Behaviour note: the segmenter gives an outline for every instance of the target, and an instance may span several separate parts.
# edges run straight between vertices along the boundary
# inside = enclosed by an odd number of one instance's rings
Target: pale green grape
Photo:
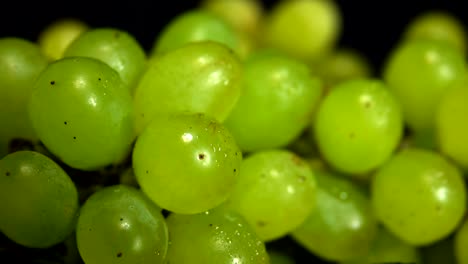
[[[333,49],[342,31],[342,23],[341,12],[336,4],[334,0],[305,0],[287,1],[283,0],[276,3],[271,11],[266,15],[264,28],[263,41],[265,45],[280,49],[297,58],[308,61],[312,61],[318,59]]]
[[[239,100],[225,122],[226,126],[231,131],[240,147],[243,151],[250,152],[272,148],[283,147],[292,142],[308,125],[322,93],[321,81],[310,73],[309,68],[301,62],[281,54],[273,50],[267,50],[254,54],[245,62],[242,86],[242,93]]]
[[[367,254],[375,236],[377,229],[377,223],[369,200],[365,194],[361,191],[360,187],[348,179],[332,173],[324,171],[320,171],[315,174],[318,186],[317,197],[316,201],[317,207],[309,216],[301,226],[292,232],[292,237],[301,245],[317,256],[332,261],[338,261],[349,260]]]
[[[25,39],[10,37],[0,38],[0,136],[0,158],[7,154],[9,142],[15,138],[34,140],[37,138],[28,116],[27,106],[29,98],[32,92],[32,88],[35,80],[40,73],[47,65],[47,58],[41,54],[39,46]]]
[[[256,152],[244,159],[241,165],[239,178],[227,204],[231,208],[240,213],[249,223],[264,242],[280,238],[299,226],[303,222],[316,206],[316,185],[314,173],[306,162],[292,152],[278,149],[279,150],[269,150]]]
[[[341,262],[341,264],[363,264],[386,263],[421,263],[421,255],[418,248],[410,245],[404,242],[389,232],[384,227],[380,227],[376,236],[372,243],[368,254],[360,258],[353,260]]]
[[[406,124],[415,132],[419,132],[433,129],[435,120],[434,115],[440,100],[451,85],[462,79],[466,73],[464,57],[458,50],[444,43],[427,40],[415,40],[402,43],[394,48],[388,55],[384,67],[383,77],[389,88],[401,104]]]
[[[65,57],[82,56],[94,58],[98,59],[106,63],[119,73],[122,80],[131,91],[134,90],[140,77],[146,68],[146,54],[142,47],[134,37],[129,33],[120,29],[114,28],[95,28],[83,33],[69,45],[64,54]]]
[[[52,22],[45,27],[39,34],[38,43],[42,52],[47,56],[49,60],[54,61],[63,58],[63,55],[68,46],[79,36],[84,32],[86,32],[90,27],[83,21],[76,18],[68,17],[66,18],[58,19]]]
[[[171,113],[188,111],[195,113],[204,113],[215,118],[220,122],[224,121],[238,100],[241,92],[240,84],[242,71],[242,66],[237,56],[224,46],[213,42],[199,42],[186,45],[176,50],[167,53],[151,61],[148,70],[144,73],[135,93],[135,112],[136,130],[138,135],[157,113]]]
[[[316,72],[322,78],[326,88],[330,89],[341,82],[352,79],[361,78],[369,78],[372,74],[372,70],[370,62],[363,54],[355,50],[347,48],[342,48],[334,51],[316,64],[312,66],[314,72]]]
[[[377,79],[353,79],[341,83],[334,87],[323,100],[318,109],[312,128],[316,143],[325,160],[338,170],[363,178],[367,177],[367,173],[379,167],[391,156],[401,139],[403,130],[403,118],[399,104],[383,82]]]
[[[170,244],[167,256],[167,263],[174,264],[205,264],[209,263],[226,264],[265,264],[269,263],[265,245],[258,237],[245,220],[240,216],[232,212],[218,208],[213,210],[192,215],[172,214],[167,218],[167,222],[169,233]]]
[[[6,156],[0,160],[0,208],[1,215],[0,220],[0,231],[15,242],[26,247],[39,248],[47,248],[64,241],[74,230],[79,207],[77,190],[73,182],[62,168],[49,158],[37,152],[29,151],[17,151]]]
[[[435,242],[447,236],[454,231],[465,213],[466,199],[465,183],[459,170],[438,153],[432,151],[414,148],[406,148],[398,153],[376,172],[371,182],[372,202],[377,217],[388,230],[407,243],[418,246],[427,245]]]
[[[429,10],[414,17],[407,26],[403,34],[403,41],[410,41],[420,39],[425,39],[441,41],[448,43],[463,53],[466,53],[466,42],[467,42],[465,29],[461,20],[450,12],[439,10]]]
[[[157,116],[138,138],[133,151],[133,167],[138,182],[144,192],[157,204],[163,208],[173,212],[190,214],[202,212],[213,208],[225,201],[231,192],[237,179],[242,158],[242,154],[236,144],[235,140],[224,126],[213,119],[202,114],[176,114]]]
[[[77,244],[80,255],[86,264],[141,263],[163,263],[167,253],[168,243],[168,230],[165,220],[158,207],[140,191],[132,187],[123,185],[114,185],[99,190],[89,197],[81,208],[77,226]]]
[[[133,126],[133,109],[131,96],[121,80],[117,72],[113,70],[106,64],[96,59],[83,57],[72,57],[58,60],[48,65],[36,81],[29,105],[29,113],[34,128],[39,138],[50,151],[68,165],[77,169],[92,170],[120,161],[128,154],[134,137]]]
[[[175,17],[162,29],[154,43],[152,53],[152,57],[160,53],[165,53],[183,46],[189,43],[195,42],[210,41],[216,42],[232,50],[237,50],[239,44],[239,40],[235,30],[225,21],[220,17],[202,9],[193,9],[181,13]]]
[[[468,115],[468,80],[465,80],[456,85],[442,98],[438,108],[436,111],[436,130],[437,146],[440,151],[448,156],[465,169],[468,169],[468,122],[466,122]]]
[[[455,238],[453,242],[454,244],[454,250],[456,259],[458,262],[458,264],[467,264],[468,262],[468,254],[467,250],[468,240],[468,221],[464,220],[463,222],[458,228],[455,233]]]

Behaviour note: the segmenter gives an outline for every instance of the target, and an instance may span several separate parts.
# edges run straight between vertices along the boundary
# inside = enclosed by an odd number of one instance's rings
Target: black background
[[[56,19],[67,17],[72,17],[80,19],[92,27],[113,27],[128,31],[141,43],[145,50],[149,50],[161,29],[174,17],[182,12],[195,7],[200,3],[196,0],[160,1],[147,1],[133,0],[120,3],[116,0],[112,2],[92,1],[63,1],[54,3],[50,0],[33,2],[18,0],[0,3],[0,37],[12,36],[25,38],[35,42],[41,30]],[[386,56],[393,46],[399,39],[407,23],[417,15],[425,11],[438,9],[448,11],[468,26],[468,11],[465,7],[462,0],[456,1],[452,0],[402,1],[383,1],[337,0],[338,5],[343,18],[344,28],[339,40],[339,46],[354,48],[367,56],[378,73]],[[269,245],[295,256],[297,261],[307,259],[304,263],[321,263],[312,261],[313,257],[303,249],[293,246],[290,239],[286,238]],[[263,2],[267,11],[276,1],[264,1]]]
[[[66,17],[74,17],[79,18],[93,27],[115,27],[126,30],[134,36],[146,50],[150,48],[155,38],[160,31],[174,16],[199,4],[199,0],[150,1],[132,0],[118,3],[118,0],[112,2],[94,1],[65,1],[53,2],[49,0],[31,2],[20,0],[15,0],[0,4],[0,36],[15,36],[36,40],[39,33],[46,25],[59,18]],[[371,1],[349,0],[336,0],[339,6],[343,18],[344,26],[340,39],[339,45],[354,48],[362,52],[368,57],[375,67],[380,67],[384,58],[400,36],[407,23],[418,14],[427,10],[442,9],[450,12],[464,23],[468,25],[468,12],[462,0],[439,0],[415,1],[411,0],[401,1]],[[263,0],[264,5],[267,10],[278,1],[270,0]]]

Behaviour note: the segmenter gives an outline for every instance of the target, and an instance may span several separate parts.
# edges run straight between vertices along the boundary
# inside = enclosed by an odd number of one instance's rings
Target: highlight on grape
[[[468,264],[468,235],[466,174],[468,166],[468,83],[466,66],[467,40],[465,24],[453,14],[442,10],[428,11],[412,18],[387,54],[381,68],[377,70],[363,51],[340,45],[340,38],[350,25],[343,23],[343,11],[334,0],[278,0],[268,8],[259,0],[201,0],[196,7],[171,18],[159,32],[147,32],[154,40],[149,50],[132,33],[118,27],[97,27],[79,17],[58,19],[42,29],[34,40],[19,36],[0,36],[0,262],[11,259],[27,263],[100,264],[126,263],[131,264],[275,264],[308,263],[370,264],[399,263],[438,264]]]

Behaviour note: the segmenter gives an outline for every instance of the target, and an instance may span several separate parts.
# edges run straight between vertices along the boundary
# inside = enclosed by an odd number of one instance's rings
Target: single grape
[[[167,218],[167,223],[169,231],[170,244],[167,256],[167,263],[176,264],[204,264],[208,263],[231,264],[267,264],[269,261],[265,246],[248,224],[240,215],[220,208],[192,215],[172,214]]]
[[[64,241],[74,230],[79,207],[77,190],[73,182],[64,170],[51,159],[37,152],[29,151],[17,151],[6,156],[0,160],[0,209],[2,216],[0,220],[0,231],[16,243],[30,248],[47,248]]]
[[[200,8],[197,8],[183,12],[172,18],[165,26],[158,35],[157,39],[154,42],[151,54],[154,56],[160,53],[165,53],[183,46],[189,43],[208,41],[212,41],[224,46],[234,51],[238,50],[239,40],[236,31],[225,21],[220,17]]]
[[[401,43],[392,50],[388,55],[385,61],[383,76],[384,80],[387,84],[389,89],[396,97],[401,105],[406,123],[412,131],[419,132],[433,129],[435,120],[434,116],[440,100],[449,88],[463,78],[466,73],[464,57],[459,51],[445,43],[431,40],[416,40]]]
[[[266,16],[263,31],[263,42],[268,46],[280,49],[297,58],[307,61],[312,61],[317,60],[329,52],[334,48],[342,30],[342,22],[341,13],[335,1],[331,0],[305,0],[287,1],[283,0],[277,2]]]
[[[255,152],[242,161],[239,178],[226,206],[232,208],[243,216],[263,241],[270,241],[284,236],[296,228],[303,222],[316,206],[316,185],[314,173],[305,161],[290,151],[278,149]]]
[[[309,124],[322,92],[322,83],[318,78],[310,74],[309,68],[301,62],[274,50],[265,50],[251,55],[244,65],[242,88],[242,93],[239,100],[225,122],[226,127],[231,131],[241,149],[246,152],[252,152],[267,149],[284,147],[296,139]]]
[[[357,184],[346,178],[328,171],[316,171],[316,179],[318,188],[316,202],[317,207],[308,217],[301,226],[292,232],[293,239],[312,253],[328,261],[341,261],[353,259],[367,254],[377,232],[377,222],[369,200],[366,195]]]
[[[81,20],[76,18],[70,17],[58,19],[52,22],[45,27],[43,29],[39,34],[38,39],[38,43],[44,55],[51,61],[57,60],[63,58],[63,55],[68,46],[79,36],[84,32],[86,32],[89,28],[88,24]]]
[[[144,74],[135,92],[134,104],[136,109],[135,114],[136,130],[139,135],[156,113],[174,113],[187,111],[195,113],[204,113],[215,118],[220,122],[224,121],[238,100],[241,92],[240,84],[242,72],[242,66],[237,56],[224,46],[213,42],[192,43],[152,60],[148,69]]]
[[[65,57],[84,56],[98,59],[106,63],[112,68],[119,73],[122,80],[126,85],[130,91],[134,90],[140,77],[146,68],[146,55],[143,48],[133,35],[121,29],[113,28],[95,28],[83,33],[69,45],[64,54]]]
[[[455,230],[465,213],[466,197],[465,183],[460,172],[456,167],[437,152],[414,148],[407,148],[400,151],[378,170],[372,179],[371,185],[372,201],[376,216],[388,230],[407,243],[417,246],[428,245],[446,237]]]
[[[128,153],[134,138],[133,121],[133,108],[131,96],[121,80],[118,73],[112,69],[106,64],[96,59],[83,57],[71,57],[58,60],[48,65],[35,82],[34,88],[29,105],[29,112],[33,127],[39,138],[50,151],[68,165],[74,168],[85,170],[92,170],[121,161]]]
[[[213,119],[202,114],[174,114],[157,116],[137,139],[133,152],[133,168],[138,182],[144,192],[157,204],[163,208],[173,212],[191,214],[202,212],[213,208],[219,205],[227,199],[231,192],[237,179],[242,158],[242,154],[236,144],[235,140],[224,126]]]
[[[401,139],[403,131],[403,118],[399,104],[393,95],[389,92],[385,83],[378,79],[353,79],[341,83],[334,87],[321,102],[312,126],[313,131],[312,135],[324,159],[334,167],[342,172],[351,174],[361,178],[368,178],[368,173],[382,165],[393,153]]]
[[[466,121],[468,114],[468,81],[465,77],[463,81],[457,84],[445,94],[436,110],[436,120],[435,124],[436,142],[437,149],[455,161],[459,165],[465,169],[468,169],[468,124]]]
[[[165,220],[158,207],[140,191],[132,187],[124,185],[113,185],[99,190],[89,197],[81,208],[77,226],[77,243],[79,252],[85,264],[140,263],[164,263],[168,245],[168,230]]]
[[[14,139],[36,140],[37,136],[30,122],[27,110],[28,101],[32,93],[32,88],[35,80],[48,63],[46,57],[42,55],[38,45],[25,39],[13,37],[4,37],[0,39],[0,124],[0,158],[7,154],[9,143]]]
[[[428,10],[414,17],[406,27],[403,33],[403,41],[409,41],[421,39],[425,39],[443,41],[464,53],[466,52],[466,46],[467,38],[464,26],[461,20],[452,13],[440,10]]]
[[[340,263],[342,264],[364,264],[387,263],[422,263],[421,259],[421,255],[418,248],[408,244],[396,237],[385,228],[380,226],[378,230],[377,234],[373,241],[368,254],[367,255],[354,260],[346,261]]]

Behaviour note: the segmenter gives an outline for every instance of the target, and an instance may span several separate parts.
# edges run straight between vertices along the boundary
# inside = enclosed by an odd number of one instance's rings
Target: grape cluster
[[[266,10],[258,0],[203,0],[198,7],[180,14],[169,21],[155,39],[152,49],[146,51],[132,34],[120,28],[94,27],[76,18],[57,20],[42,31],[36,41],[15,37],[0,37],[0,260],[15,258],[31,263],[102,264],[112,263],[233,264],[338,263],[342,264],[427,263],[468,264],[467,188],[464,176],[468,168],[468,81],[466,73],[466,35],[462,23],[449,13],[438,11],[427,12],[413,19],[387,56],[381,71],[377,72],[361,52],[337,45],[344,26],[340,9],[333,0],[309,0],[279,1],[270,9]]]

